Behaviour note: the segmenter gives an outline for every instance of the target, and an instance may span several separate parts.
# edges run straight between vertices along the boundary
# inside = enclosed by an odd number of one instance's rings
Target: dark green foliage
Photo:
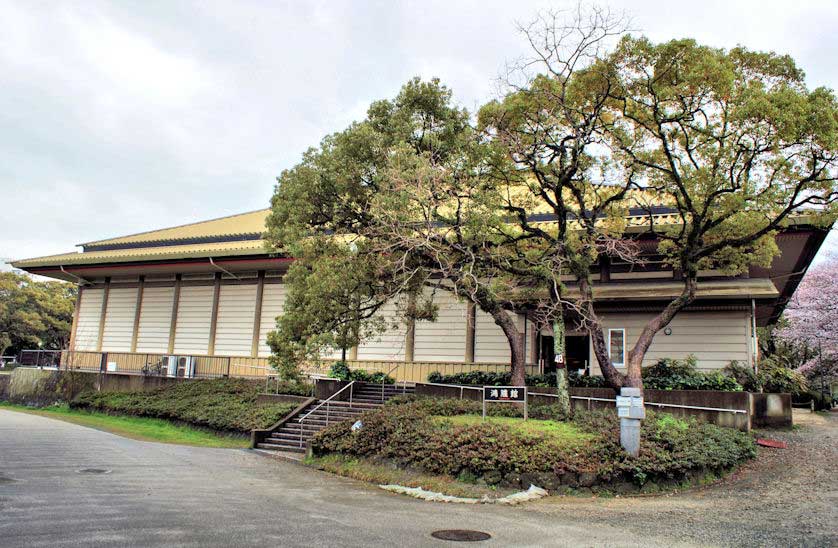
[[[691,356],[685,360],[664,359],[643,370],[644,388],[667,390],[703,390],[742,391],[742,387],[735,379],[718,372],[705,373],[696,371],[695,358]],[[444,384],[480,385],[509,385],[511,376],[509,372],[501,373],[478,371],[447,375],[443,375],[438,372],[431,373],[428,377],[428,382]],[[609,386],[602,376],[584,376],[573,374],[568,377],[570,387],[585,387],[596,388]],[[527,375],[526,380],[527,386],[545,386],[552,387],[556,385],[556,375]]]
[[[696,371],[696,359],[693,355],[684,360],[668,359],[662,359],[653,365],[642,369],[642,375],[644,387],[649,389],[670,390],[707,390],[730,391],[742,391],[742,387],[736,380],[717,371],[706,373]]]
[[[753,392],[780,393],[789,393],[796,397],[808,393],[808,384],[804,375],[794,370],[784,366],[777,360],[768,357],[760,362],[759,372],[755,372],[752,368],[734,361],[728,364],[724,369],[724,373],[734,379],[748,391]]]
[[[468,385],[481,386],[507,386],[511,384],[511,372],[499,372],[472,371],[468,372],[448,375],[444,375],[438,372],[433,372],[428,375],[428,382],[443,384]],[[540,387],[556,387],[556,379],[555,375],[526,375],[526,385]]]
[[[608,387],[608,384],[602,376],[594,375],[579,375],[574,373],[568,376],[569,386],[574,387],[599,388]]]
[[[352,369],[344,361],[337,361],[330,369],[329,375],[331,377],[347,381],[349,380],[362,382],[375,383],[379,384],[383,383],[388,384],[394,384],[396,380],[382,372],[371,372],[361,369]]]
[[[416,466],[428,472],[456,477],[461,475],[503,477],[509,474],[545,474],[560,475],[568,471],[593,473],[601,480],[627,478],[641,484],[649,480],[680,480],[692,473],[719,472],[756,455],[751,436],[738,431],[652,413],[644,423],[642,453],[636,458],[628,457],[619,446],[619,421],[613,412],[579,413],[574,421],[578,428],[595,436],[592,440],[565,445],[547,436],[512,430],[503,425],[489,423],[461,426],[442,426],[430,418],[435,415],[474,414],[480,403],[457,400],[410,400],[403,398],[382,409],[366,413],[361,417],[364,427],[353,432],[349,423],[338,424],[321,431],[311,440],[315,454],[339,453],[352,456],[391,460],[402,466]],[[495,406],[491,409],[500,409],[507,406]]]
[[[183,382],[152,391],[144,392],[85,392],[70,404],[74,408],[84,408],[113,413],[161,418],[180,421],[220,431],[247,432],[255,428],[266,428],[291,411],[296,405],[292,403],[257,405],[256,398],[263,390],[264,385],[259,382],[233,378],[227,379],[201,380]],[[310,395],[310,387],[286,383],[280,386],[280,392],[298,395]]]

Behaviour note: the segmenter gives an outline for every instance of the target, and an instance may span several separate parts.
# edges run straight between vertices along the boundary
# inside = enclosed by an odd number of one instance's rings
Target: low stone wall
[[[656,411],[669,413],[675,416],[692,416],[707,422],[748,432],[751,427],[751,412],[750,393],[740,392],[685,390],[659,390],[645,389],[643,393],[647,408]],[[618,392],[610,388],[570,388],[573,410],[588,409],[615,408],[614,401],[605,401],[587,400],[578,398],[600,398],[613,400]],[[654,404],[667,404],[680,406],[735,410],[740,412],[703,409],[695,409],[680,407],[657,406]]]
[[[339,391],[344,387],[349,384],[350,381],[345,381],[337,379],[317,379],[315,383],[315,397],[318,399],[327,399]],[[349,389],[336,397],[336,400],[341,401],[345,401],[349,399],[350,394]]]
[[[88,373],[47,370],[35,368],[18,367],[8,376],[8,387],[4,390],[0,390],[0,396],[13,403],[36,406],[44,406],[71,400],[84,390],[96,388],[96,376]]]
[[[756,428],[771,427],[791,427],[793,423],[792,417],[791,394],[780,394],[752,393],[750,410],[752,427]]]

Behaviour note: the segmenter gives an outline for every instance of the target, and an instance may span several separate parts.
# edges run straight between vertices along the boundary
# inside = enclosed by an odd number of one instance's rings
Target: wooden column
[[[171,354],[174,352],[175,338],[177,326],[177,320],[181,287],[181,275],[177,273],[175,282],[171,320],[170,323],[170,330],[168,348],[168,353]]]
[[[75,350],[75,342],[79,318],[82,294],[83,290],[83,286],[79,285],[78,290],[73,317],[73,322],[71,328],[70,341],[69,339],[68,348],[70,350]]]
[[[358,346],[353,346],[348,350],[347,355],[347,360],[352,360],[354,361],[358,359]]]
[[[534,364],[538,364],[538,353],[539,355],[538,340],[539,330],[537,324],[530,322],[531,327],[529,336],[530,338],[530,362]]]
[[[208,355],[212,357],[215,353],[215,343],[218,315],[220,292],[222,274],[220,272],[215,274],[215,281],[212,306],[210,330],[208,348]]]
[[[467,305],[467,316],[466,337],[465,360],[466,363],[474,363],[475,359],[476,324],[476,305],[470,301]]]
[[[106,318],[110,286],[110,278],[106,278],[102,304],[101,309],[97,343],[97,352],[101,352]]]
[[[145,276],[140,276],[137,294],[134,320],[130,352],[135,353],[137,347],[138,333],[140,321],[143,297]]]
[[[260,336],[261,326],[261,319],[263,303],[265,271],[259,271],[258,274],[257,290],[255,308],[253,327],[253,333],[251,353],[252,357],[257,358],[259,353]]]

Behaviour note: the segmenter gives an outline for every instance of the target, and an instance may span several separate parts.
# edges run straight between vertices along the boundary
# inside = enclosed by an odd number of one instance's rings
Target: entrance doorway
[[[585,335],[565,335],[565,366],[569,373],[580,372],[580,374],[589,374],[589,337],[586,333]],[[555,373],[554,336],[538,334],[538,363],[541,370],[546,374],[551,374]]]

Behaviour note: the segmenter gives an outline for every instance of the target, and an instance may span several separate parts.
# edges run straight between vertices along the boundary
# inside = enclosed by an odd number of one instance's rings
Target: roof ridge
[[[148,234],[169,230],[188,227],[216,221],[224,220],[270,210],[272,208],[260,208],[255,210],[209,219],[188,223],[150,230],[138,232],[133,234],[123,235],[87,242],[77,244],[77,246],[85,246],[101,244],[116,239],[131,238]]]

